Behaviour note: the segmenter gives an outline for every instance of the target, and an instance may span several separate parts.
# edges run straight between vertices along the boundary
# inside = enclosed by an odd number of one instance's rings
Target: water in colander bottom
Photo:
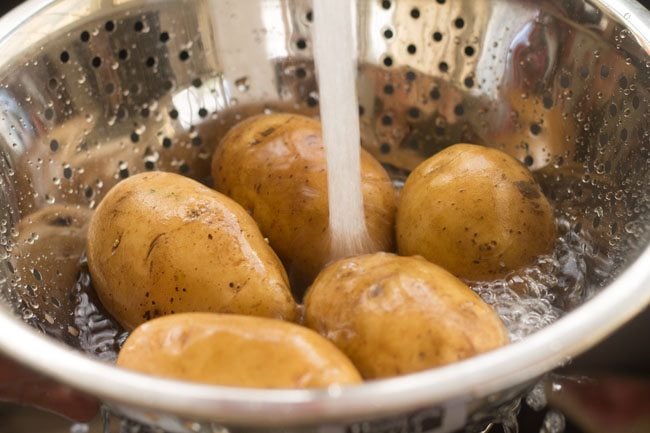
[[[118,353],[128,334],[106,311],[97,297],[93,287],[85,256],[81,263],[81,269],[74,288],[76,304],[74,311],[74,320],[78,333],[78,347],[92,356],[105,361],[114,362],[117,358]]]

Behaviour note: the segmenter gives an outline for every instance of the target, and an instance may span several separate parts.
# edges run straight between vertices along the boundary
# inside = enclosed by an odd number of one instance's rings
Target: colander
[[[424,158],[455,142],[472,142],[502,148],[530,167],[551,199],[561,205],[566,231],[590,240],[580,265],[587,267],[587,290],[563,308],[573,310],[552,324],[500,350],[438,369],[352,387],[314,391],[237,389],[178,382],[123,371],[111,366],[111,348],[124,339],[93,299],[83,272],[83,237],[89,215],[108,190],[121,179],[149,169],[178,172],[209,183],[208,164],[217,141],[234,123],[252,114],[287,111],[318,115],[318,88],[313,66],[310,31],[314,17],[308,0],[30,0],[0,20],[0,291],[0,351],[44,374],[103,399],[116,413],[175,432],[251,431],[394,432],[438,432],[476,428],[493,410],[514,398],[536,378],[598,342],[645,307],[650,300],[650,173],[650,132],[648,98],[650,91],[650,16],[630,0],[479,0],[358,0],[359,110],[364,146],[390,170],[397,183]]]

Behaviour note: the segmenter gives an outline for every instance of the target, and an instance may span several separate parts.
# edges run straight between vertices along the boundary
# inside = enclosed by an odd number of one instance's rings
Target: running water
[[[360,130],[358,118],[358,103],[356,89],[357,51],[356,50],[356,16],[355,3],[348,0],[314,0],[314,30],[313,37],[315,64],[319,83],[320,110],[328,171],[329,218],[331,238],[331,258],[335,259],[375,251],[366,227],[361,186],[360,155]]]

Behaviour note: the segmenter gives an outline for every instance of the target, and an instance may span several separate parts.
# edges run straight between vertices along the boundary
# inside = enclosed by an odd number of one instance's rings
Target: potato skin
[[[556,233],[553,208],[527,169],[515,159],[499,150],[470,144],[457,144],[442,151],[422,163],[409,175],[402,192],[396,223],[398,250],[401,255],[420,255],[462,278],[470,280],[487,280],[496,278],[532,262],[537,256],[550,252],[554,246]]]
[[[132,176],[113,187],[98,206],[89,225],[87,241],[88,264],[96,291],[103,304],[122,326],[130,330],[147,320],[162,315],[181,312],[214,312],[255,315],[296,321],[298,310],[289,290],[286,274],[278,258],[266,243],[254,222],[243,208],[227,197],[188,178],[170,173],[154,172]]]
[[[329,339],[351,359],[365,379],[382,378],[419,371],[461,360],[499,347],[507,343],[508,339],[504,326],[495,312],[461,281],[443,269],[419,257],[402,257],[385,253],[377,253],[337,261],[323,270],[308,291],[305,300],[305,324]]]
[[[89,208],[54,204],[23,217],[17,226],[19,234],[12,253],[9,259],[15,271],[16,277],[20,277],[22,284],[16,286],[12,295],[19,297],[26,305],[41,304],[40,308],[31,309],[37,323],[48,323],[48,333],[56,335],[58,339],[75,344],[77,337],[69,331],[76,326],[74,322],[75,296],[75,283],[81,267],[80,260],[84,250],[88,223],[92,214]],[[37,241],[30,240],[37,235]]]
[[[306,117],[290,114],[273,114],[253,117],[245,120],[231,129],[218,146],[213,158],[212,173],[216,189],[232,198],[249,211],[285,265],[294,289],[299,294],[311,283],[323,266],[331,260],[326,160],[319,121]],[[394,238],[395,194],[389,177],[381,165],[368,152],[361,150],[362,188],[367,229],[377,251],[393,250]]]
[[[264,388],[320,388],[335,384],[355,384],[361,382],[361,377],[352,363],[330,342],[311,330],[291,323],[256,317],[202,313],[184,313],[158,318],[140,326],[129,336],[119,355],[117,364],[122,367],[153,375],[219,385]]]

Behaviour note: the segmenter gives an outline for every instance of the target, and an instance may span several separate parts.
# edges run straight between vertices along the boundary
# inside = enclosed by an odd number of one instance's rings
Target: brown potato
[[[323,270],[308,291],[305,300],[305,324],[329,339],[349,357],[365,379],[380,378],[415,372],[461,360],[500,347],[508,342],[506,331],[497,314],[461,281],[443,269],[419,257],[402,257],[385,253],[377,253],[337,261]]]
[[[33,313],[35,322],[47,328],[48,334],[57,336],[59,339],[74,343],[76,338],[75,317],[75,283],[80,270],[80,258],[84,250],[87,227],[92,213],[88,208],[55,204],[40,209],[23,217],[16,227],[19,233],[9,260],[12,265],[16,278],[22,282],[13,289],[12,295],[21,299],[22,303]],[[30,305],[38,305],[38,308],[31,308]]]
[[[119,355],[117,364],[122,367],[157,376],[228,386],[265,388],[318,388],[336,384],[353,384],[361,382],[361,377],[351,362],[330,342],[311,330],[294,324],[265,318],[201,313],[185,313],[155,319],[140,326],[129,336]]]
[[[398,250],[401,255],[420,255],[462,278],[473,280],[493,279],[532,262],[539,255],[550,252],[555,242],[556,235],[553,209],[528,170],[514,158],[498,150],[477,145],[457,144],[442,151],[420,164],[409,176],[402,192],[396,226]]]
[[[156,172],[133,176],[113,187],[98,207],[90,222],[87,243],[88,263],[94,286],[102,303],[125,328],[130,329],[151,318],[177,312],[213,312],[255,315],[281,319],[296,320],[297,307],[290,293],[285,272],[278,258],[264,240],[256,225],[244,209],[227,197],[188,178],[170,173]]]
[[[310,284],[325,264],[331,260],[326,162],[320,123],[310,118],[292,114],[277,114],[250,118],[233,127],[219,145],[213,158],[212,171],[216,189],[230,196],[249,211],[286,266],[294,289],[299,293]],[[395,209],[395,194],[389,177],[381,165],[366,151],[361,152],[362,187],[367,228],[371,239],[375,242],[375,250],[391,250],[394,242],[393,228]]]

